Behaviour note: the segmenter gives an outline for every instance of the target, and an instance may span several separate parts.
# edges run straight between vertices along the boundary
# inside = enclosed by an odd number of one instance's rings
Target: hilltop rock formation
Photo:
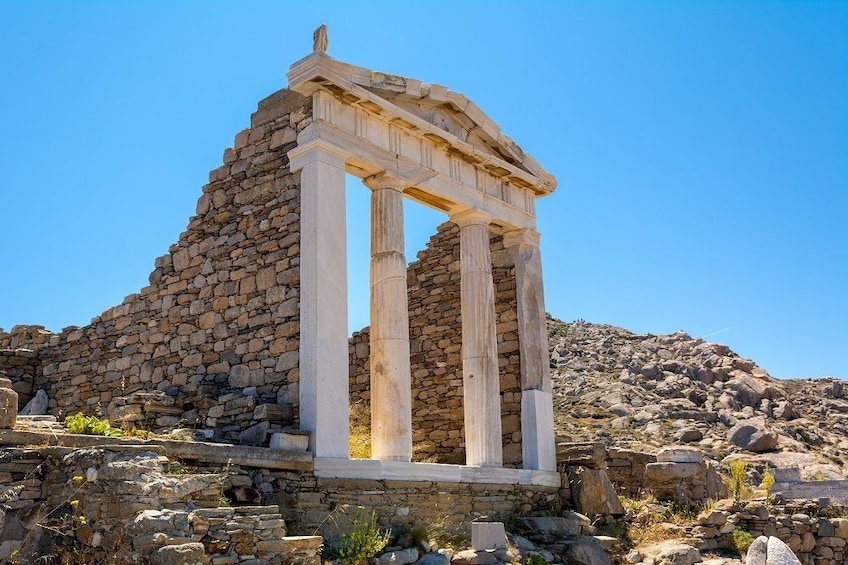
[[[742,358],[725,346],[694,338],[681,331],[668,335],[639,335],[620,328],[581,321],[566,323],[549,317],[548,324],[558,438],[562,441],[602,440],[609,445],[650,450],[673,444],[688,444],[719,460],[736,453],[772,467],[800,466],[806,478],[842,478],[848,474],[848,398],[844,391],[844,382],[837,379],[777,380],[750,360]]]

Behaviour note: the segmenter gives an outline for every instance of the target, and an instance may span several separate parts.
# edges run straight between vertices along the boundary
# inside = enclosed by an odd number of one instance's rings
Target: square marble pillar
[[[532,230],[523,229],[504,233],[503,246],[510,251],[515,270],[520,362],[522,398],[521,422],[522,428],[522,448],[523,466],[528,469],[555,471],[556,464],[552,396],[542,274],[542,266],[539,245],[539,234]]]
[[[345,156],[336,148],[318,139],[289,151],[292,171],[301,170],[300,311],[300,367],[299,399],[300,427],[311,432],[310,449],[316,457],[335,458],[349,458],[349,369],[347,327],[347,307],[345,197]]]

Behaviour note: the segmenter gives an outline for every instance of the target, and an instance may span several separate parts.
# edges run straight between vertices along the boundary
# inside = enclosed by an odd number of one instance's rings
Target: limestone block
[[[665,484],[680,481],[697,475],[701,469],[701,465],[694,463],[657,462],[647,464],[645,470],[648,480],[658,484]]]
[[[198,565],[206,563],[206,555],[204,545],[198,542],[193,542],[177,545],[170,545],[162,547],[158,549],[150,555],[150,561],[151,565]]]
[[[694,463],[699,464],[703,462],[703,455],[700,449],[679,447],[661,448],[656,454],[656,462],[663,462],[686,463]]]
[[[477,551],[484,550],[490,550],[506,548],[506,538],[504,524],[501,522],[471,522],[471,538],[472,548]]]
[[[834,526],[835,536],[841,538],[839,539],[848,540],[848,519],[842,518],[834,518],[832,522]]]
[[[272,449],[288,451],[306,451],[308,448],[309,438],[309,434],[295,434],[282,432],[284,433],[272,433],[269,447]]]
[[[692,565],[702,561],[700,553],[698,549],[689,545],[677,542],[666,542],[661,549],[655,556],[655,562],[661,565]]]

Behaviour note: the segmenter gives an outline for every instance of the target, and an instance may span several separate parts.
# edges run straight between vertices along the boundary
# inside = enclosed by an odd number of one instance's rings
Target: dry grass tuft
[[[360,401],[351,405],[350,412],[350,437],[349,441],[350,457],[365,459],[370,458],[372,450],[370,412],[370,407],[365,403]]]
[[[692,511],[678,509],[670,505],[660,503],[651,494],[641,499],[632,499],[625,497],[619,497],[626,511],[629,525],[627,535],[630,542],[636,547],[655,544],[664,541],[679,539],[685,537],[685,528],[696,523],[696,516]]]

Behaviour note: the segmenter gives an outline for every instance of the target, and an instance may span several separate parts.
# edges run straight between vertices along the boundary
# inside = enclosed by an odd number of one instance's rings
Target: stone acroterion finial
[[[328,49],[329,42],[326,24],[322,24],[313,32],[313,52],[322,53],[326,54]]]

